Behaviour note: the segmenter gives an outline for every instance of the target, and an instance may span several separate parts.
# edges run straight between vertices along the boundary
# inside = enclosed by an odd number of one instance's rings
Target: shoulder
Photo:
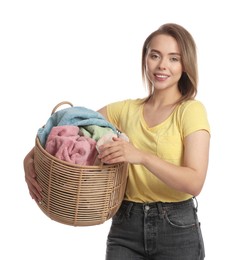
[[[204,114],[205,115],[207,114],[206,109],[204,105],[201,101],[197,100],[189,100],[180,104],[177,108],[177,112],[180,117],[187,115],[185,114],[191,115],[189,114],[198,115]]]
[[[122,129],[122,123],[124,122],[128,122],[128,119],[133,117],[136,113],[140,111],[140,105],[144,103],[141,101],[140,103],[140,99],[125,99],[127,100],[123,100],[112,103],[108,105],[107,106],[107,116],[110,122],[117,126],[118,129]]]
[[[180,125],[183,130],[183,136],[185,136],[188,134],[197,130],[204,129],[208,131],[209,133],[210,129],[207,113],[204,105],[201,101],[197,100],[190,100],[182,103],[178,106],[177,111],[177,115],[178,121]]]
[[[206,110],[204,105],[201,101],[197,100],[193,99],[195,100],[190,100],[183,102],[179,105],[179,109],[180,111],[184,111],[190,109],[199,109]]]
[[[107,104],[107,114],[110,120],[113,120],[113,117],[115,120],[119,120],[123,115],[128,117],[129,113],[135,113],[132,111],[137,111],[140,106],[140,104],[143,104],[141,100],[140,102],[140,99],[127,99],[125,100],[117,101],[109,104],[108,106]]]
[[[117,101],[112,103],[107,106],[110,107],[134,107],[132,106],[137,107],[143,104],[144,100],[142,99],[124,99],[126,100]]]

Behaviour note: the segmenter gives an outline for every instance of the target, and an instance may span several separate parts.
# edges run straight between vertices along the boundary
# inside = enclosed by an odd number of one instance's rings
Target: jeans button
[[[145,206],[145,211],[148,211],[150,208],[150,206],[148,205]]]

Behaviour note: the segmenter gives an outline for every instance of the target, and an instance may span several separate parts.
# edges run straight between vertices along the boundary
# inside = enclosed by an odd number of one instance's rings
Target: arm
[[[148,155],[143,156],[142,161],[143,165],[156,175],[160,179],[173,188],[177,190],[191,194],[194,196],[196,196],[201,192],[206,176],[208,166],[209,148],[209,142],[210,136],[208,132],[204,131],[198,131],[191,134],[185,138],[184,143],[185,148],[183,166],[176,166],[166,162],[154,156]]]
[[[101,151],[100,157],[103,162],[108,163],[114,163],[124,161],[135,164],[141,164],[145,167],[157,177],[171,187],[177,190],[197,196],[201,192],[205,179],[208,165],[209,145],[210,136],[208,132],[203,130],[199,130],[189,135],[184,139],[184,148],[185,146],[183,165],[181,166],[177,166],[167,162],[155,155],[145,152],[143,152],[137,149],[131,144],[117,138],[113,139],[117,142],[109,143],[100,147]]]

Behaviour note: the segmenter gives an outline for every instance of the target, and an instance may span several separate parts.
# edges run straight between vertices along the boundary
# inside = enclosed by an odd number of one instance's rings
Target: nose
[[[167,65],[166,59],[162,58],[159,62],[159,66],[158,64],[160,70],[165,70]]]

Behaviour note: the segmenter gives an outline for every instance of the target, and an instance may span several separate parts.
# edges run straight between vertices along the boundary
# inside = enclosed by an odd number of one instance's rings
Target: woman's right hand
[[[30,194],[32,198],[33,199],[38,203],[40,203],[42,201],[42,197],[41,192],[42,190],[40,186],[36,180],[36,175],[34,167],[34,147],[26,156],[24,159],[23,163],[25,175],[25,180],[27,184],[29,191]]]

